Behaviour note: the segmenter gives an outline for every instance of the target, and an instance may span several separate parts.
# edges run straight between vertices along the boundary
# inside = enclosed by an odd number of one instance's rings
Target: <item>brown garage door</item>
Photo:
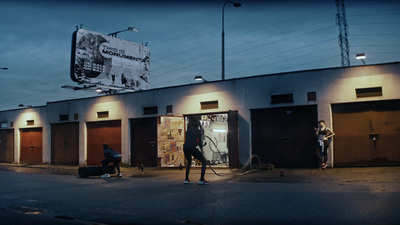
[[[99,165],[104,158],[102,144],[107,143],[109,147],[121,153],[121,120],[111,121],[93,122],[87,123],[87,165]]]
[[[391,101],[380,101],[344,104],[338,104],[332,105],[334,128],[336,135],[334,139],[334,143],[335,149],[334,153],[336,166],[375,166],[400,165],[400,150],[399,146],[400,134],[400,100],[393,100]]]
[[[140,118],[131,120],[131,166],[139,166],[142,164],[149,167],[156,167],[158,159],[157,156],[157,117],[153,117],[149,118]]]
[[[14,160],[14,130],[1,130],[0,133],[0,162],[13,162]]]
[[[263,163],[272,163],[275,167],[294,168],[312,168],[318,166],[315,153],[316,143],[315,134],[313,129],[316,125],[317,121],[317,106],[300,106],[276,108],[257,109],[251,110],[252,142],[252,153],[258,155]]]
[[[51,163],[61,165],[79,165],[79,123],[66,123],[62,124],[51,124]]]
[[[20,132],[20,162],[23,163],[41,164],[43,162],[42,157],[42,128],[30,128],[28,129],[22,129]]]

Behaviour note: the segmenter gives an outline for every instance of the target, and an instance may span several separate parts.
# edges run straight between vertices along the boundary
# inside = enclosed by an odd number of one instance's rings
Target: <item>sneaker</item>
[[[110,178],[110,174],[106,173],[105,174],[100,177],[102,178]]]
[[[201,185],[206,185],[210,183],[204,179],[203,180],[199,180],[198,184]]]
[[[191,184],[191,180],[190,179],[186,179],[184,182],[184,184]]]
[[[122,177],[122,174],[120,173],[118,173],[118,177]]]
[[[327,164],[324,164],[322,167],[323,170],[327,168]]]

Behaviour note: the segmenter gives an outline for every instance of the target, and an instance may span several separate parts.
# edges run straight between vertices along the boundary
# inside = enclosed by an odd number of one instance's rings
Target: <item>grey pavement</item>
[[[272,171],[263,170],[243,175],[234,174],[228,169],[215,169],[224,176],[217,176],[207,169],[206,179],[211,181],[211,185],[199,185],[195,183],[200,175],[200,170],[196,168],[192,169],[191,176],[192,184],[183,185],[184,171],[177,169],[144,168],[144,172],[135,168],[122,168],[123,178],[112,177],[108,179],[102,179],[98,177],[79,178],[77,172],[78,166],[28,165],[0,163],[0,217],[0,224],[169,224],[316,224],[400,224],[400,167],[337,168],[320,171],[316,169],[276,169]]]

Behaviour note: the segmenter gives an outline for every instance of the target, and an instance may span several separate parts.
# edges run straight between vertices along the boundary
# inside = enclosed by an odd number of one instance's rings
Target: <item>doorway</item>
[[[260,157],[261,163],[271,163],[278,168],[314,168],[318,166],[317,159],[315,154],[316,146],[316,142],[314,130],[318,119],[316,104],[309,106],[298,106],[274,108],[255,109],[251,110],[252,149],[252,153]]]
[[[180,116],[157,116],[157,136],[158,144],[157,142],[158,156],[158,166],[165,167],[177,167],[185,165],[185,159],[183,151],[183,146],[185,138],[185,127],[184,118]]]
[[[235,168],[239,167],[238,138],[238,111],[231,110],[228,112],[200,114],[185,115],[185,130],[187,130],[187,124],[192,120],[197,120],[201,123],[204,134],[204,138],[203,142],[205,145],[203,148],[203,153],[206,159],[214,166]],[[193,163],[195,166],[196,162]]]
[[[14,130],[0,130],[0,162],[14,162]]]
[[[104,158],[103,150],[102,145],[106,143],[111,148],[120,153],[121,153],[121,120],[116,120],[114,121],[88,122],[87,124],[87,165],[99,165]]]
[[[147,118],[139,118],[131,119],[131,165],[137,167],[142,165],[148,167],[158,167],[157,152],[157,117],[149,117]]]
[[[332,105],[333,119],[333,127],[336,134],[334,139],[335,151],[334,153],[336,166],[383,166],[400,165],[400,153],[398,145],[400,137],[400,100],[392,100],[388,101],[376,101],[355,103],[337,104]]]
[[[79,165],[79,123],[65,123],[61,124],[51,124],[51,163],[54,165]]]
[[[28,128],[26,129],[21,129],[20,132],[20,163],[40,164],[43,162],[42,155],[42,128]]]

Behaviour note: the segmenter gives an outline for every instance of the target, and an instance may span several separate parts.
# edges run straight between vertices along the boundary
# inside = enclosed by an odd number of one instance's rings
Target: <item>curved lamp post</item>
[[[231,1],[226,1],[223,6],[222,11],[222,80],[226,79],[225,78],[225,40],[224,23],[224,12],[226,4],[233,4],[234,7],[241,7],[241,5],[240,3],[236,3]]]

